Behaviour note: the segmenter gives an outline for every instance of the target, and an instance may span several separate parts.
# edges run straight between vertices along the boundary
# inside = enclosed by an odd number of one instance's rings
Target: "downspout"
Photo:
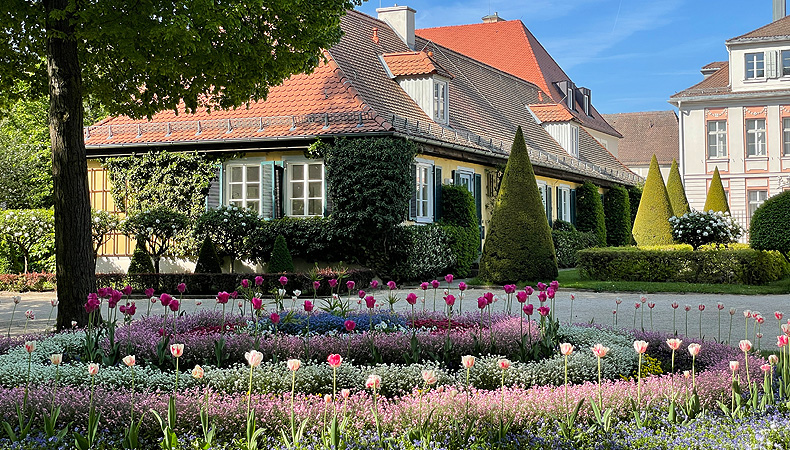
[[[678,99],[679,119],[679,169],[682,181],[684,186],[686,186],[685,173],[685,156],[684,133],[684,129],[683,112],[681,108],[682,104],[682,100]]]

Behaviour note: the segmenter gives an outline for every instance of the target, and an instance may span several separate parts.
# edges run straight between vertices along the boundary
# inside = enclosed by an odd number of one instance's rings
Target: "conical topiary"
[[[209,236],[206,236],[201,245],[194,273],[222,273],[221,266],[221,262],[217,253],[215,245]]]
[[[576,189],[576,229],[583,232],[591,232],[595,234],[597,238],[599,246],[603,247],[607,245],[606,229],[604,211],[598,187],[589,181],[585,181],[585,183]]]
[[[607,245],[614,246],[628,246],[631,242],[631,219],[629,195],[626,189],[620,186],[612,186],[604,196],[603,206],[605,215],[606,235]]]
[[[498,284],[532,280],[552,280],[558,275],[557,261],[550,229],[524,139],[521,126],[516,133],[499,192],[491,217],[480,263],[480,277],[484,280]]]
[[[156,272],[151,257],[142,241],[137,241],[127,273],[132,274],[151,274]]]
[[[680,175],[677,161],[673,159],[668,177],[666,186],[674,216],[680,217],[691,211]]]
[[[283,235],[278,235],[274,243],[271,255],[267,268],[268,272],[272,273],[291,272],[295,271],[291,255],[288,249],[285,239]]]
[[[638,246],[661,245],[673,244],[672,229],[669,220],[673,215],[670,201],[660,170],[656,157],[653,155],[632,231],[633,236]]]
[[[704,211],[724,212],[729,213],[730,211],[727,200],[727,196],[722,183],[718,168],[715,168],[712,181],[709,188],[708,193],[704,207]]]

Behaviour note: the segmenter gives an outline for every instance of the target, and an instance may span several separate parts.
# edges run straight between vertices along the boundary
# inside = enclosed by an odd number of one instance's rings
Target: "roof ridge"
[[[729,61],[718,70],[703,79],[697,83],[670,96],[670,99],[675,98],[679,96],[684,92],[690,91],[696,88],[702,84],[708,82],[709,84],[711,79],[715,80],[725,76],[721,74],[726,74],[727,82],[725,87],[730,87],[729,72],[728,68],[729,66]]]
[[[509,24],[515,22],[523,22],[519,19],[514,19],[510,20],[505,20],[503,21],[486,23],[484,22],[469,24],[449,25],[445,26],[433,27],[419,28],[414,31],[416,31],[455,28],[478,26],[502,26],[498,24]]]
[[[748,37],[748,35],[752,34],[765,29],[780,22],[788,20],[790,18],[790,14],[786,16],[781,18],[743,34],[729,39],[724,42],[728,43],[740,39]]]

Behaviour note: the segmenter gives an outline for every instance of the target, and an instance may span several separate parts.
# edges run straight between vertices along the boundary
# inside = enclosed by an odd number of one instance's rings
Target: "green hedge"
[[[449,245],[455,260],[449,271],[458,277],[464,278],[470,275],[472,265],[479,256],[480,242],[480,234],[474,198],[466,187],[458,185],[442,185],[442,214],[440,223],[449,237]]]
[[[250,238],[251,253],[253,258],[266,263],[270,258],[278,234],[284,237],[291,256],[316,261],[351,261],[353,257],[352,252],[348,247],[343,245],[342,235],[337,232],[336,221],[330,218],[315,217],[307,218],[291,218],[287,217],[282,219],[262,221],[252,234]]]
[[[31,291],[49,291],[55,289],[55,273],[43,273],[31,272],[26,274],[0,274],[0,291],[22,292]]]
[[[754,248],[760,250],[775,250],[784,254],[786,258],[790,258],[790,190],[767,199],[753,214],[750,226],[750,245]]]
[[[577,257],[581,278],[591,280],[620,281],[681,282],[717,284],[763,284],[781,279],[790,274],[790,266],[779,252],[758,251],[738,246],[730,249],[718,249],[705,247],[697,251],[692,251],[690,246],[666,246],[654,248],[619,247],[588,249],[578,252]]]
[[[607,230],[605,220],[604,210],[598,187],[589,181],[585,181],[585,183],[576,189],[576,228],[582,232],[593,232],[597,237],[600,246],[607,246]]]
[[[552,237],[554,244],[557,257],[558,266],[561,268],[569,268],[577,266],[576,253],[581,250],[598,246],[598,236],[592,232],[569,231],[553,230]]]

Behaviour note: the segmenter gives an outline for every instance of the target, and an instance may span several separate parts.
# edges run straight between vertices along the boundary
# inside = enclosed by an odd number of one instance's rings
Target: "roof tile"
[[[452,75],[448,72],[432,59],[432,55],[424,51],[418,52],[405,52],[384,54],[382,57],[386,63],[390,72],[396,77],[403,76],[438,74],[452,79]]]
[[[604,115],[608,122],[617,128],[623,136],[618,145],[618,159],[626,165],[649,165],[653,154],[657,157],[659,164],[670,164],[673,159],[678,159],[679,149],[679,137],[678,118],[674,110],[654,111],[612,114]]]

